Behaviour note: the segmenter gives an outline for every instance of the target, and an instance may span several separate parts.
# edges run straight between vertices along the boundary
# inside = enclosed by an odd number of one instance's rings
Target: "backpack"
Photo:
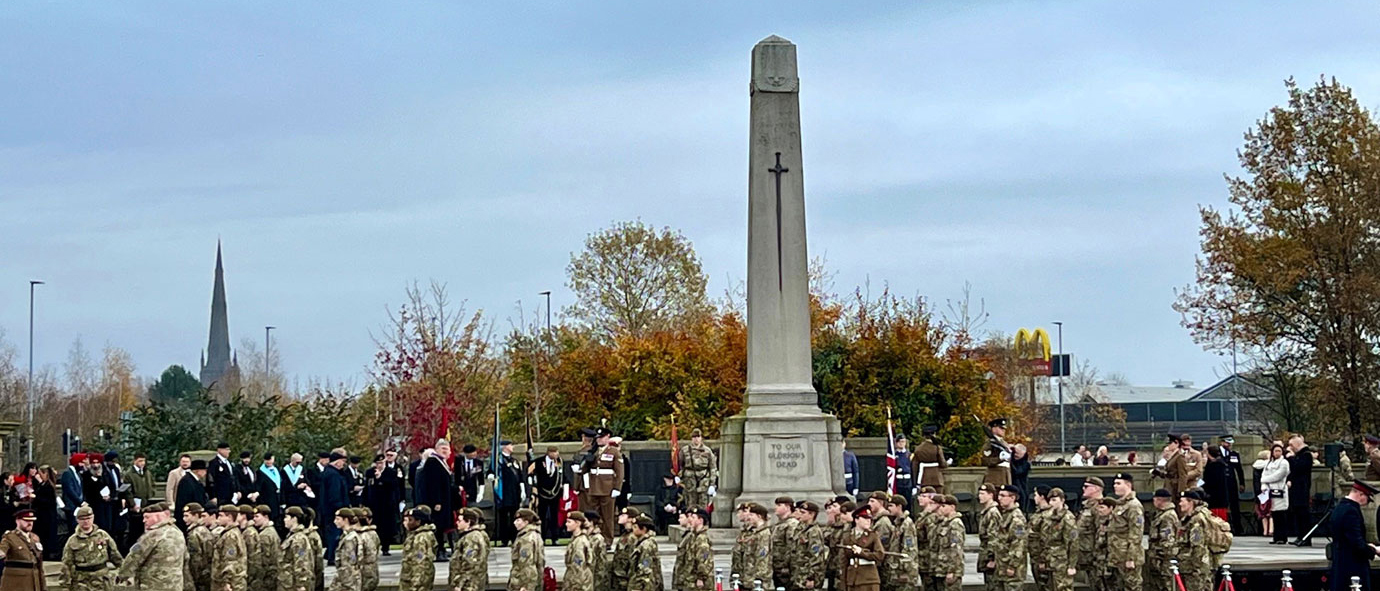
[[[1231,548],[1234,539],[1229,522],[1209,512],[1206,516],[1207,525],[1205,533],[1206,546],[1211,554],[1218,555],[1227,553]]]
[[[557,591],[558,587],[556,575],[554,569],[548,565],[543,571],[543,591]]]

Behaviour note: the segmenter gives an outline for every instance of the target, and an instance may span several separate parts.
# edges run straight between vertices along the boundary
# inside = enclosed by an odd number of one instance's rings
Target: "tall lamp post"
[[[1064,376],[1068,371],[1062,347],[1062,329],[1063,323],[1060,321],[1055,321],[1058,335],[1058,353],[1059,357],[1057,381],[1058,386],[1058,399],[1060,422],[1060,447],[1061,455],[1066,452],[1066,432],[1065,411],[1063,393],[1062,389]]]
[[[33,375],[34,357],[33,353],[34,341],[34,312],[35,286],[45,284],[39,280],[30,280],[29,333],[29,358],[28,362],[27,397],[27,432],[29,440],[27,448],[27,461],[33,462],[33,457],[35,437],[34,428],[35,394],[33,384]]]
[[[270,357],[271,349],[270,331],[278,327],[273,326],[265,326],[265,353],[264,351],[265,359],[265,380],[269,379],[271,364],[270,362],[271,356]]]
[[[540,391],[536,384],[536,380],[538,369],[535,347],[533,353],[534,371],[534,395],[535,401],[534,422],[538,439],[541,439],[541,427],[540,416],[541,406]],[[546,313],[546,331],[543,336],[549,339],[550,331],[550,319],[551,313],[550,309],[551,295],[551,290],[539,292],[540,295],[545,297]]]

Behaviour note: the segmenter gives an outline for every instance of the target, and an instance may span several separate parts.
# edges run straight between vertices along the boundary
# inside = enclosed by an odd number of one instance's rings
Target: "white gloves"
[[[1166,466],[1167,464],[1167,460],[1163,458],[1160,458],[1157,463],[1156,466],[1162,468]]]
[[[1003,451],[998,455],[1002,461],[1008,461],[1012,458],[1010,452],[1007,451]]]
[[[398,505],[399,511],[401,513],[403,513],[405,508],[405,501],[400,501]]]
[[[913,487],[912,490],[912,496],[915,496],[919,494],[919,488],[917,487]]]
[[[616,489],[611,492],[611,497],[613,498],[617,498],[621,496],[621,491]]]
[[[952,466],[954,461],[953,458],[949,458],[947,459],[946,460],[946,465],[948,466]]]
[[[716,492],[717,490],[716,486],[711,485],[707,489],[707,493],[709,497],[713,497],[716,496]]]

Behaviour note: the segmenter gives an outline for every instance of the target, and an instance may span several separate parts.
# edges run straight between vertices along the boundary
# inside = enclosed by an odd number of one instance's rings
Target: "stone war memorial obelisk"
[[[713,519],[715,527],[730,526],[736,504],[751,501],[770,507],[777,496],[787,495],[820,503],[843,492],[842,441],[838,419],[821,411],[812,383],[806,234],[796,45],[774,34],[758,43],[752,50],[750,137],[748,185],[747,382],[744,413],[726,419],[721,432],[721,483]]]

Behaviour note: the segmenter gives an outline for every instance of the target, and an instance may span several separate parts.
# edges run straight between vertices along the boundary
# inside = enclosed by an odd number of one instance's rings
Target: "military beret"
[[[903,433],[897,433],[894,437],[895,441],[899,442],[900,441],[908,441],[908,440],[907,436]]]
[[[351,455],[348,459],[349,463],[354,464],[358,464],[362,462],[362,457],[355,455]]]
[[[942,496],[944,504],[952,506],[957,506],[958,502],[957,497],[951,494],[946,494]]]
[[[872,518],[870,510],[868,507],[860,507],[853,512],[854,519],[866,519],[871,520]]]
[[[1046,496],[1045,494],[1046,499],[1054,499],[1052,498],[1066,499],[1066,495],[1062,488],[1056,487],[1050,487]]]
[[[292,506],[286,509],[285,514],[299,519],[299,520],[305,517],[305,513],[301,507]]]
[[[938,432],[938,425],[925,425],[922,429],[922,435],[927,436],[935,434]]]
[[[158,502],[147,507],[144,511],[149,513],[168,512],[171,508],[168,503],[164,502]]]
[[[204,507],[205,513],[215,515],[219,513],[219,508],[217,504],[214,500],[209,500],[207,504]]]
[[[431,506],[421,505],[416,507],[416,509],[421,511],[425,513],[430,516],[432,512]]]
[[[75,513],[75,517],[79,519],[87,517],[94,517],[94,510],[86,503],[82,503],[79,508],[76,509]]]
[[[890,494],[884,491],[875,491],[868,496],[869,500],[878,500],[885,503],[890,501]]]
[[[764,519],[767,518],[769,513],[766,507],[756,503],[750,503],[748,511]]]
[[[904,496],[899,494],[893,494],[889,499],[887,503],[903,507],[907,507],[909,503],[908,499]]]
[[[375,463],[383,461],[385,458],[384,454],[375,454],[373,461]]]
[[[421,523],[427,523],[431,521],[430,511],[425,510],[425,507],[415,507],[407,513],[407,516]]]
[[[259,515],[270,516],[272,513],[271,508],[267,505],[259,505],[255,507],[255,512]]]
[[[372,518],[373,514],[371,508],[365,506],[356,509],[357,512],[361,513],[361,517]]]
[[[1052,488],[1048,485],[1042,484],[1035,487],[1034,493],[1039,496],[1047,499],[1049,497],[1049,493]]]
[[[239,455],[240,459],[248,459],[252,458],[252,452],[248,450],[243,450]]]
[[[1098,504],[1103,506],[1114,507],[1119,505],[1120,501],[1113,497],[1103,497],[1098,500]]]
[[[1105,484],[1101,478],[1093,476],[1095,477],[1086,477],[1083,484],[1089,484],[1095,486],[1099,488],[1105,488]]]
[[[702,437],[703,435],[701,429],[697,428],[694,428],[691,433],[691,437]]]
[[[355,517],[355,512],[352,508],[348,507],[344,507],[337,510],[335,514],[336,517],[347,518],[351,518]]]
[[[1195,489],[1193,490],[1184,491],[1180,493],[1180,498],[1185,498],[1200,502],[1204,500],[1204,498],[1201,492]]]
[[[787,496],[780,496],[775,499],[774,503],[777,505],[783,505],[794,506],[795,502],[791,497]]]
[[[1013,495],[1019,497],[1021,496],[1021,492],[1019,488],[1009,484],[999,488],[1000,492],[1005,492]]]
[[[691,514],[697,516],[706,522],[708,522],[710,518],[709,512],[702,508],[696,508],[688,512]]]
[[[511,445],[514,443],[510,440],[506,439],[503,439],[498,442],[499,446],[504,446]]]
[[[1155,491],[1153,495],[1154,498],[1173,498],[1172,493],[1168,490],[1164,488],[1160,488]]]
[[[1005,418],[997,418],[988,422],[988,428],[1005,428],[1009,421]]]
[[[205,510],[201,504],[193,502],[187,504],[184,508],[184,512],[188,514],[201,514],[205,512]],[[152,506],[144,508],[147,510]]]
[[[1134,478],[1129,472],[1125,472],[1115,474],[1112,480],[1122,480],[1128,482],[1134,482]]]
[[[920,487],[920,494],[925,495],[931,495],[937,493],[937,490],[932,486],[927,486]]]
[[[811,501],[801,501],[797,508],[809,512],[813,514],[818,514],[821,508],[815,503]]]
[[[525,509],[519,509],[516,514],[516,518],[523,520],[530,524],[540,521],[539,517],[533,510],[523,508]]]
[[[1380,445],[1380,437],[1373,435],[1368,434],[1363,437],[1364,442],[1374,445]]]
[[[848,500],[838,503],[839,511],[842,513],[851,513],[856,510],[857,506],[853,501],[846,501]]]
[[[995,495],[998,491],[996,485],[989,483],[984,483],[978,488],[979,492],[986,492]]]
[[[585,515],[581,512],[569,512],[566,517],[567,521],[574,521],[582,523],[586,523],[587,519]]]
[[[251,516],[255,514],[255,507],[251,505],[243,504],[238,506],[238,512],[241,514]]]
[[[484,521],[484,516],[482,511],[475,507],[467,507],[461,511],[461,515],[472,525],[482,524]]]
[[[637,518],[635,522],[636,526],[642,529],[650,530],[655,527],[655,523],[650,517],[643,515]]]
[[[194,471],[199,470],[206,470],[208,467],[206,461],[201,459],[194,459],[190,464],[189,469]]]
[[[626,507],[619,513],[633,518],[641,517],[642,513],[638,509],[631,507]]]

